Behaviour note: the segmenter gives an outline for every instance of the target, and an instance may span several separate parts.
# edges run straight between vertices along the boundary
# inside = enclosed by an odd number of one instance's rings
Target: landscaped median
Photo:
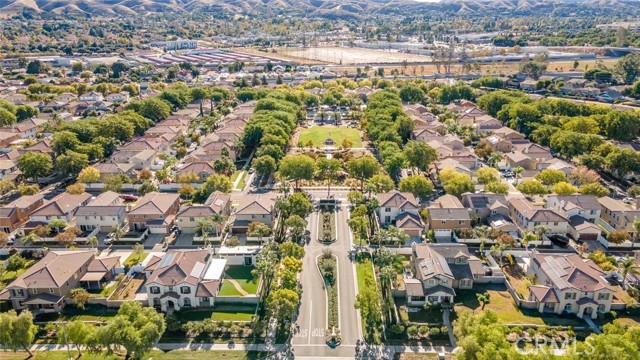
[[[381,294],[377,286],[372,262],[370,253],[365,252],[357,254],[356,263],[356,268],[358,287],[358,294],[356,300],[356,306],[361,312],[363,336],[368,343],[380,343],[382,340],[382,326],[381,307],[382,303]]]
[[[320,242],[329,243],[336,241],[336,225],[335,216],[336,216],[334,212],[326,209],[324,209],[319,213],[320,221],[320,226],[319,230],[318,239]]]
[[[323,277],[324,285],[327,297],[327,320],[327,344],[331,347],[335,347],[339,345],[341,341],[339,327],[338,279],[338,260],[328,248],[316,260],[321,276]]]

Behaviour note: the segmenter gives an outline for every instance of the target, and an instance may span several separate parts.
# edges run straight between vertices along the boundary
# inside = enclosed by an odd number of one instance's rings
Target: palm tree
[[[481,311],[483,311],[486,305],[486,304],[490,303],[490,293],[486,292],[482,294],[476,294],[477,299],[480,304],[481,304]]]
[[[209,245],[209,235],[207,231],[205,230],[204,229],[201,233],[201,238],[203,242],[205,247],[208,247]]]
[[[534,227],[534,232],[542,242],[541,245],[544,245],[544,239],[545,235],[551,230],[549,228],[543,225],[539,225]]]
[[[491,153],[488,159],[488,162],[490,166],[495,167],[503,158],[503,154],[500,152],[494,152],[492,153]]]
[[[113,235],[114,233],[113,242],[119,242],[122,236],[126,233],[124,229],[119,225],[121,224],[116,224],[113,229]]]
[[[92,249],[96,246],[97,246],[99,242],[97,237],[95,236],[93,236],[87,239],[87,244],[91,246],[91,250]]]
[[[393,226],[390,226],[388,229],[389,235],[392,241],[397,244],[399,249],[404,243],[405,243],[409,240],[410,236],[404,232],[404,231]]]
[[[195,232],[198,234],[202,235],[203,233],[208,231],[212,227],[211,220],[210,218],[200,218],[202,219],[197,219],[196,223]]]
[[[515,185],[518,185],[518,181],[519,175],[526,170],[522,167],[519,166],[512,169],[512,170],[515,175]]]
[[[628,274],[636,275],[640,275],[640,267],[636,263],[635,258],[627,256],[619,262],[619,268],[622,272],[623,284],[623,289],[626,289],[627,283],[626,279]]]
[[[521,240],[522,242],[525,246],[525,250],[528,251],[528,244],[533,241],[535,241],[539,239],[538,235],[534,232],[524,232],[524,235],[522,239]]]
[[[211,217],[211,222],[213,226],[216,231],[216,237],[218,237],[220,232],[222,232],[224,225],[226,221],[226,217],[224,215],[220,214],[216,214],[212,216]]]

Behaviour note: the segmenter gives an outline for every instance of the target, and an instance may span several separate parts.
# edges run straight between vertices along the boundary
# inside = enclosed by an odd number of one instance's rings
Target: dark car
[[[569,241],[570,241],[567,237],[560,235],[550,235],[548,237],[552,244],[553,244],[560,247],[565,248],[569,245]]]

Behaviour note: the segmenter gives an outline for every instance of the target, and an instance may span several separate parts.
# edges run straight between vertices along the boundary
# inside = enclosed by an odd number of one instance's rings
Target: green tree
[[[303,247],[295,243],[291,242],[286,242],[279,244],[278,249],[280,253],[283,258],[290,257],[295,259],[300,260],[304,257],[305,252]]]
[[[330,196],[330,189],[331,183],[336,180],[342,167],[342,165],[340,161],[336,159],[328,159],[325,157],[319,157],[315,165],[317,177],[321,180],[327,181],[328,192],[326,196]]]
[[[409,164],[412,166],[416,167],[422,171],[428,170],[428,166],[438,158],[438,154],[432,147],[425,143],[417,141],[408,141],[405,145],[403,151]]]
[[[253,166],[257,173],[265,176],[271,173],[276,170],[276,165],[277,167],[276,160],[271,156],[267,155],[263,155],[253,160]]]
[[[28,178],[33,178],[37,182],[39,177],[41,177],[49,175],[52,169],[52,164],[50,156],[46,154],[37,152],[26,152],[18,158],[18,162],[17,166],[24,176]]]
[[[508,187],[506,184],[498,182],[493,182],[484,186],[484,190],[485,192],[489,192],[497,194],[507,195],[508,193]]]
[[[91,297],[89,293],[83,288],[75,288],[70,291],[70,298],[74,301],[76,306],[81,309],[84,309],[86,304],[90,298]]]
[[[538,80],[542,74],[546,71],[547,67],[547,62],[529,61],[524,61],[520,66],[520,71],[535,80]]]
[[[407,85],[400,88],[399,95],[402,101],[410,103],[417,103],[423,100],[425,95],[423,90],[416,86],[411,85]]]
[[[567,178],[564,172],[560,170],[550,169],[548,168],[543,170],[539,173],[535,175],[535,179],[549,186],[554,185],[560,182],[566,182]]]
[[[288,197],[288,212],[289,216],[293,215],[297,215],[302,218],[306,218],[311,212],[313,208],[312,203],[306,193],[301,192],[297,192]]]
[[[287,289],[278,289],[270,293],[267,300],[267,305],[269,312],[280,324],[286,320],[291,320],[299,305],[299,297],[297,292]]]
[[[204,116],[203,107],[203,100],[211,98],[210,97],[209,92],[206,88],[202,87],[196,87],[191,89],[191,97],[195,100],[199,102],[200,114],[201,118],[202,117]]]
[[[107,344],[118,345],[126,348],[126,358],[142,359],[146,353],[152,349],[163,334],[166,328],[164,314],[158,312],[152,307],[143,307],[140,303],[133,301],[126,301],[120,307],[117,315],[105,326],[101,328],[106,336]]]
[[[430,180],[421,175],[413,175],[404,178],[400,181],[399,186],[400,191],[413,193],[412,194],[419,198],[427,198],[430,194],[433,189],[433,185]]]
[[[439,177],[442,183],[444,188],[447,193],[456,196],[460,196],[466,192],[473,192],[475,188],[470,176],[450,169],[445,169],[440,172]]]
[[[547,189],[541,182],[534,180],[529,180],[522,183],[515,187],[524,194],[528,196],[543,195],[547,194]]]
[[[81,320],[75,320],[62,325],[66,328],[64,330],[60,329],[57,333],[58,339],[58,343],[62,344],[69,343],[74,344],[78,352],[78,356],[82,358],[82,347],[88,345],[88,339],[93,336],[95,330],[94,326]]]
[[[614,67],[614,71],[618,77],[619,77],[627,84],[632,84],[636,79],[640,73],[640,55],[636,54],[628,54],[618,61]]]
[[[483,168],[478,169],[475,174],[478,179],[480,183],[485,184],[485,185],[491,183],[498,182],[500,175],[498,171],[494,168],[487,167],[483,167]]]
[[[566,182],[559,182],[554,185],[552,189],[552,192],[559,195],[569,195],[574,194],[578,192],[578,188]]]
[[[390,191],[396,186],[393,181],[388,175],[383,173],[379,173],[371,177],[367,182],[367,187],[374,191],[376,193],[382,193]]]
[[[20,348],[24,349],[29,355],[29,357],[33,356],[30,347],[32,344],[38,331],[38,327],[33,324],[33,316],[29,310],[24,310],[18,315],[15,310],[10,310],[0,314],[0,344],[6,349],[16,351]]]
[[[380,171],[380,165],[376,159],[368,155],[363,156],[347,161],[347,169],[350,176],[358,180],[360,180],[361,184],[361,192],[364,186],[364,182],[372,177]]]
[[[255,222],[250,223],[248,228],[247,235],[251,237],[258,237],[259,239],[259,243],[260,241],[261,243],[263,238],[270,235],[271,233],[271,228],[265,224],[259,222],[253,221]]]
[[[289,180],[295,181],[296,188],[299,188],[299,180],[311,180],[313,177],[315,166],[313,159],[305,155],[288,155],[283,158],[279,165],[279,172],[282,177]]]
[[[590,183],[582,186],[581,186],[579,190],[580,194],[587,195],[593,195],[597,197],[598,197],[608,196],[611,192],[605,187],[599,183]]]
[[[171,113],[171,109],[170,105],[166,102],[156,97],[151,97],[144,100],[140,101],[138,109],[135,111],[144,117],[156,122],[166,119]]]
[[[15,115],[18,122],[33,118],[39,114],[39,112],[37,108],[27,105],[21,105],[17,106]]]
[[[56,158],[56,169],[61,173],[65,175],[73,175],[77,174],[87,166],[89,159],[87,155],[79,153],[70,150]]]
[[[17,120],[16,115],[9,111],[4,108],[0,108],[0,125],[5,126],[10,126],[14,124]]]

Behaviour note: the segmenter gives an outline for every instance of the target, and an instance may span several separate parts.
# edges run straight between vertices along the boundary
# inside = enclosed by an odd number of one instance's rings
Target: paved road
[[[305,248],[305,256],[303,259],[303,269],[300,280],[302,285],[303,291],[301,301],[301,305],[296,323],[298,329],[294,335],[292,342],[294,349],[302,345],[323,345],[326,349],[324,335],[327,325],[327,302],[322,280],[316,266],[316,258],[321,255],[325,246],[317,241],[318,219],[318,213],[312,213],[309,218],[308,230],[311,232],[311,241]]]
[[[303,288],[300,311],[296,323],[299,328],[292,341],[295,357],[328,357],[332,358],[349,357],[354,358],[356,340],[361,338],[360,320],[359,313],[355,310],[354,305],[357,289],[354,265],[348,257],[348,253],[351,248],[351,239],[347,221],[349,212],[344,204],[336,214],[336,221],[337,241],[329,246],[317,242],[317,234],[319,223],[319,213],[314,213],[310,216],[308,228],[311,232],[311,242],[305,247],[304,270],[300,278]],[[342,338],[342,344],[336,349],[330,349],[325,343],[325,334],[327,323],[327,309],[326,294],[322,286],[322,281],[316,267],[316,259],[326,247],[331,249],[338,260],[339,319]]]

